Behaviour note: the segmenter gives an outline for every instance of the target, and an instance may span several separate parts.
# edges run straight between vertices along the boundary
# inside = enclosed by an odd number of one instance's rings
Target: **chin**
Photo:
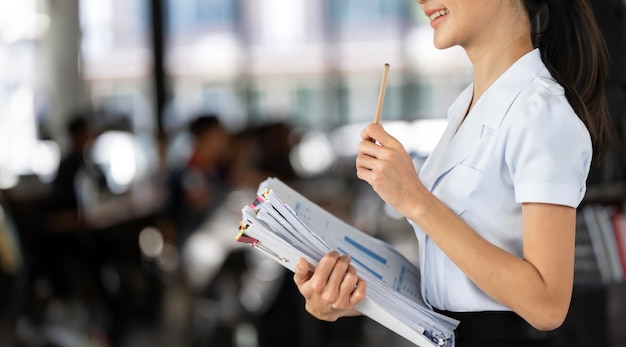
[[[442,35],[437,35],[437,33],[436,32],[433,38],[433,43],[436,48],[442,50],[454,46],[454,44],[446,37]]]
[[[434,47],[441,50],[449,48],[453,46],[452,44],[449,44],[449,42],[437,40],[436,39],[433,41]]]

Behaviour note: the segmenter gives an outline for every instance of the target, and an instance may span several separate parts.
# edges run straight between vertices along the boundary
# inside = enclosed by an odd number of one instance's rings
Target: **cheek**
[[[471,20],[469,24],[467,11],[466,9],[453,8],[455,9],[450,9],[451,12],[434,32],[434,44],[436,48],[441,49],[449,48],[463,43],[471,26]]]

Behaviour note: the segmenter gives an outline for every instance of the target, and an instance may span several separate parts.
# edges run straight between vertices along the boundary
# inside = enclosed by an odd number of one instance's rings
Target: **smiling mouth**
[[[435,12],[429,16],[430,21],[432,21],[436,19],[449,13],[449,11],[448,9],[445,9]]]

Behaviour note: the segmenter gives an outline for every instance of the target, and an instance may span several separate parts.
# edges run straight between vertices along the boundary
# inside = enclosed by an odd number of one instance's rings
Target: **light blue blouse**
[[[439,143],[420,170],[420,177],[426,187],[486,240],[519,257],[523,257],[521,204],[525,202],[549,203],[577,207],[586,192],[586,181],[592,157],[592,147],[589,133],[566,99],[563,88],[553,79],[542,61],[538,50],[534,50],[521,58],[492,85],[477,102],[464,121],[462,121],[474,91],[470,84],[448,110],[448,126]],[[412,222],[419,244],[423,296],[428,303],[440,309],[460,311],[509,310],[488,296],[468,279],[464,274],[419,227]],[[450,230],[450,237],[454,237],[454,231]]]

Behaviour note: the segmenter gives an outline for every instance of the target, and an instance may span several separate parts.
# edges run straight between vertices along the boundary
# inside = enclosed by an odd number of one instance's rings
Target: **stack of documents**
[[[351,255],[351,265],[355,267],[360,278],[367,283],[366,298],[356,307],[360,312],[419,346],[454,346],[454,330],[460,322],[435,312],[423,301],[420,292],[420,281],[419,270],[403,256],[386,243],[368,235],[342,221],[307,199],[276,178],[269,178],[260,184],[255,202],[242,208],[242,219],[237,241],[247,243],[263,252],[288,269],[294,271],[300,257],[304,258],[310,263],[316,265],[325,254],[332,250]]]

